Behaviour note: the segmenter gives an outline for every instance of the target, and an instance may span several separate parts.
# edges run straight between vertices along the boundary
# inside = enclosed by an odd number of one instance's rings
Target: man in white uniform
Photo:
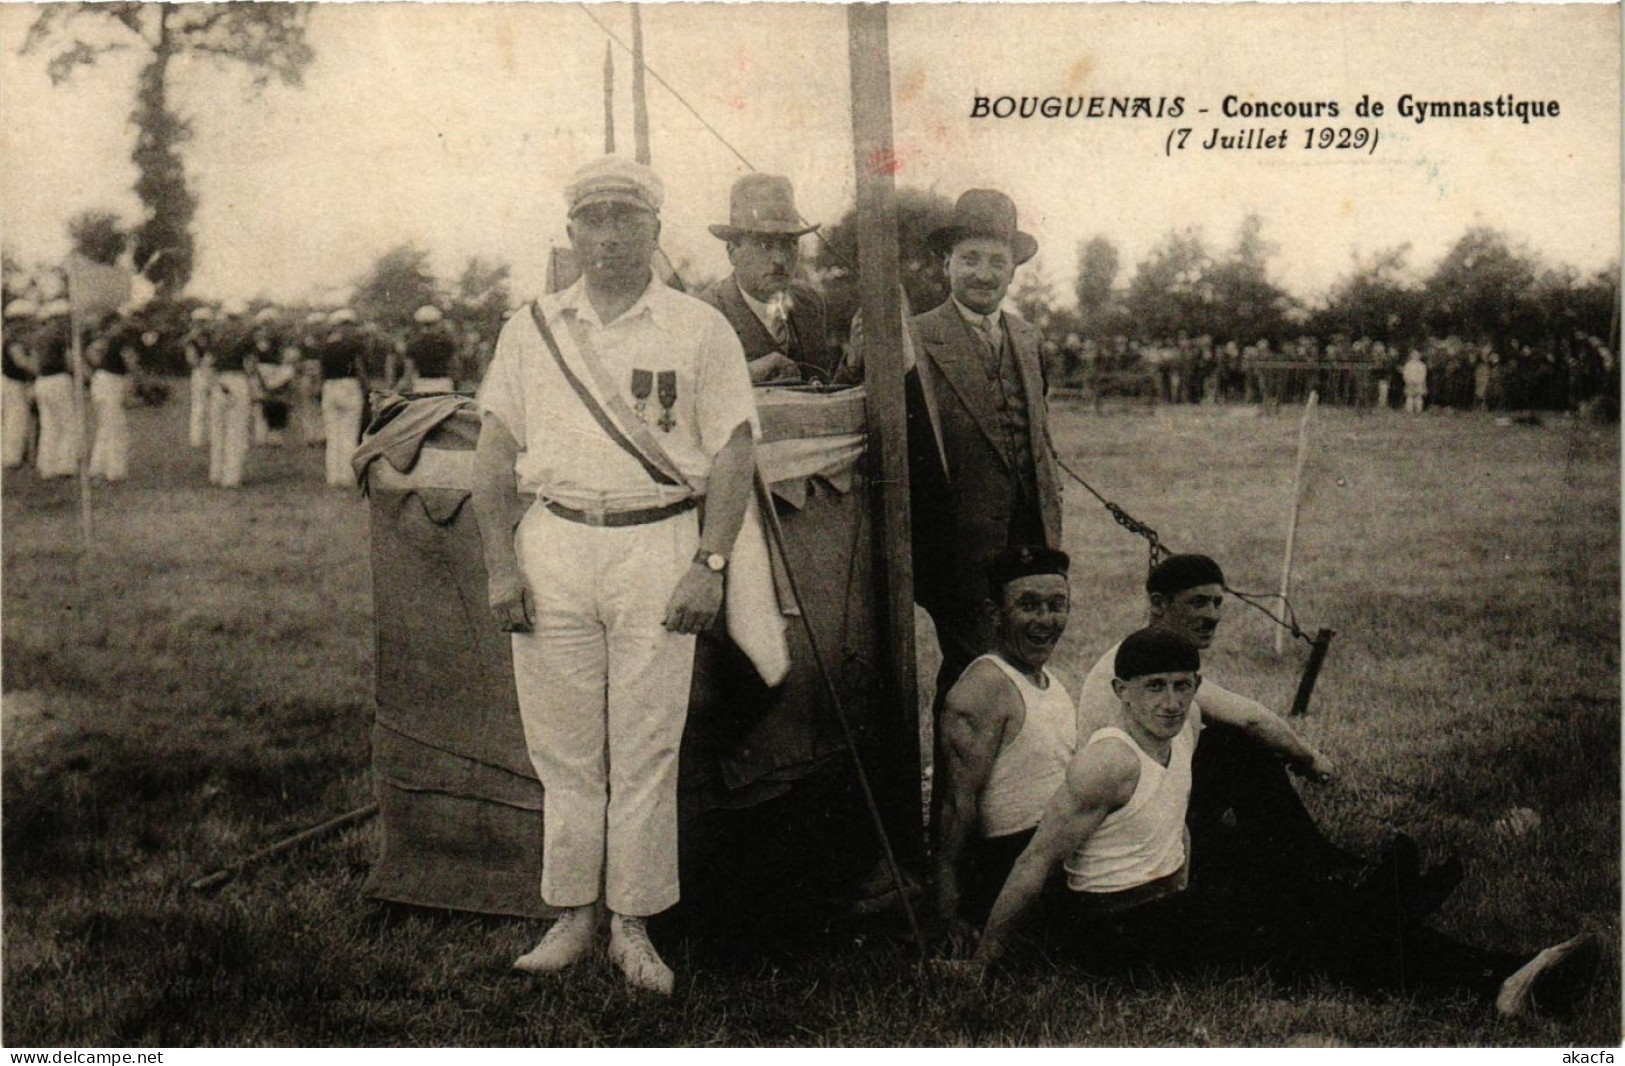
[[[510,318],[478,395],[483,418],[473,498],[484,544],[492,611],[511,637],[516,686],[530,756],[545,791],[542,898],[562,915],[515,968],[536,973],[563,970],[588,952],[602,899],[611,913],[609,953],[633,988],[669,996],[674,978],[649,941],[644,920],[678,902],[677,755],[687,710],[696,633],[712,624],[723,600],[725,575],[753,484],[756,413],[739,341],[719,312],[656,281],[650,266],[659,235],[663,185],[650,168],[610,155],[582,168],[567,187],[568,229],[583,278]]]
[[[988,613],[994,617],[994,650],[972,661],[946,697],[943,719],[942,761],[936,785],[946,792],[935,825],[935,906],[953,951],[967,949],[1014,862],[1030,840],[1044,807],[1061,783],[1075,743],[1074,705],[1064,686],[1045,668],[1066,626],[1070,608],[1067,554],[1040,545],[1001,549],[988,564]]]
[[[194,309],[191,315],[191,327],[183,342],[184,355],[190,369],[189,384],[190,409],[189,414],[189,445],[194,448],[208,447],[213,375],[214,356],[210,328],[214,316],[209,307],[201,306]]]
[[[242,484],[253,419],[254,373],[257,368],[251,329],[245,320],[247,304],[240,300],[230,300],[223,306],[221,323],[213,338],[214,368],[210,412],[209,443],[210,449],[209,480],[211,485],[236,489]]]
[[[32,349],[34,318],[38,309],[34,301],[19,297],[4,307],[4,352],[0,354],[4,364],[3,387],[3,407],[0,411],[0,435],[3,439],[4,469],[16,469],[22,465],[32,433],[32,413],[30,407],[36,370],[36,361]]]
[[[46,303],[40,310],[41,326],[35,340],[38,369],[35,388],[39,419],[38,471],[41,478],[69,477],[75,474],[84,446],[82,397],[76,397],[69,301],[60,298]]]

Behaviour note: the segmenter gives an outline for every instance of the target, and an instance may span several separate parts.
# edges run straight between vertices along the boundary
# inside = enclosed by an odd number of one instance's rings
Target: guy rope
[[[1224,591],[1239,601],[1263,614],[1279,627],[1310,646],[1310,652],[1288,715],[1294,717],[1305,714],[1335,631],[1320,627],[1312,637],[1297,624],[1296,616],[1289,599],[1285,595],[1242,592],[1226,585]],[[1104,496],[1068,464],[1057,457],[1058,466],[1097,500],[1110,514],[1117,524],[1129,532],[1146,539],[1148,547],[1148,572],[1172,552],[1162,541],[1156,530]],[[1284,618],[1265,607],[1261,599],[1278,598],[1283,602]]]

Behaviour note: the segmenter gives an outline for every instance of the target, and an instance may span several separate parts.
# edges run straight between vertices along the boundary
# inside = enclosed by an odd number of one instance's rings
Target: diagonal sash
[[[578,354],[600,390],[605,393],[610,411],[606,412],[604,407],[570,367],[538,304],[534,301],[530,306],[532,320],[561,373],[589,413],[615,444],[636,459],[654,481],[665,486],[691,485],[681,474],[647,428],[633,415],[612,385],[596,355],[572,316],[568,318]]]

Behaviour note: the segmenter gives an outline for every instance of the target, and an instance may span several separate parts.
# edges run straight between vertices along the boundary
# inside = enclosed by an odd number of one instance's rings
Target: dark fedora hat
[[[730,223],[709,225],[708,229],[714,236],[725,241],[734,241],[747,234],[761,234],[798,237],[816,230],[818,226],[805,223],[795,206],[793,189],[788,177],[756,173],[740,177],[732,187],[730,198]]]
[[[927,246],[934,254],[947,256],[958,241],[970,237],[999,239],[1009,244],[1017,266],[1035,256],[1038,247],[1036,239],[1017,228],[1017,216],[1015,204],[1005,193],[989,189],[970,189],[959,197],[949,223],[931,232],[926,239]]]

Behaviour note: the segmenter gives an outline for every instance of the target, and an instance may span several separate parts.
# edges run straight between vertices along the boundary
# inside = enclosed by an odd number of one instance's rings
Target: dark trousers
[[[1029,829],[1014,834],[978,840],[971,846],[966,879],[961,888],[961,913],[966,920],[979,927],[984,925],[995,901],[1016,861],[1033,837],[1035,830]]]
[[[1278,758],[1237,728],[1210,721],[1204,725],[1192,766],[1192,787],[1187,818],[1191,839],[1193,877],[1210,870],[1221,876],[1263,868],[1317,877],[1362,866],[1362,860],[1329,841],[1315,824]]]
[[[1098,972],[1132,976],[1143,971],[1169,974],[1266,969],[1279,980],[1330,979],[1362,991],[1393,991],[1432,994],[1466,993],[1492,1000],[1501,982],[1524,962],[1521,956],[1486,950],[1454,940],[1407,915],[1402,898],[1338,881],[1282,874],[1259,868],[1250,876],[1196,881],[1185,892],[1109,917],[1091,917],[1080,899],[1053,892],[1048,914],[1061,936],[1048,940]]]

